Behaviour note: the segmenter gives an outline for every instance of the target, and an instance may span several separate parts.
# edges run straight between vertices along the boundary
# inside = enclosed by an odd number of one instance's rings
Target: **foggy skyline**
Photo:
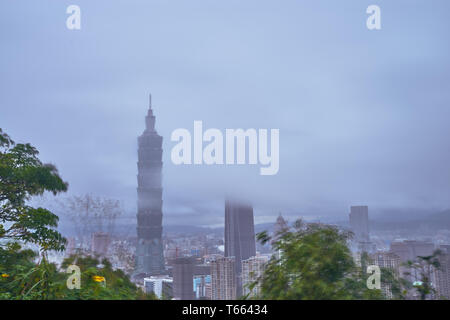
[[[450,150],[448,146],[450,110],[450,46],[448,39],[450,2],[442,1],[362,1],[356,4],[350,1],[255,1],[159,0],[142,2],[76,1],[82,11],[82,28],[73,32],[65,27],[66,9],[71,1],[43,1],[37,2],[3,1],[0,5],[0,70],[0,127],[17,142],[29,142],[39,150],[41,159],[55,164],[64,180],[69,181],[69,192],[65,195],[90,193],[123,201],[129,215],[136,215],[137,137],[143,132],[148,105],[148,94],[152,93],[157,132],[163,137],[163,224],[223,225],[225,194],[232,193],[244,194],[254,206],[255,223],[274,221],[280,211],[292,222],[293,217],[326,215],[346,221],[351,205],[368,205],[370,217],[382,209],[439,211],[450,208]],[[175,166],[170,159],[170,152],[175,143],[170,141],[171,132],[178,128],[192,129],[193,120],[202,120],[205,128],[280,129],[280,167],[277,176],[259,176],[259,166]],[[367,5],[375,3],[382,9],[382,30],[370,32],[365,26]]]

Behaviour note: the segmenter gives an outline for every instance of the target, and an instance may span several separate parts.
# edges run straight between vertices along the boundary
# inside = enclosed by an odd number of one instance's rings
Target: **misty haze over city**
[[[383,217],[411,219],[441,212],[449,208],[450,171],[449,126],[450,70],[448,33],[449,27],[448,10],[437,11],[424,2],[412,5],[410,1],[378,1],[383,7],[383,29],[378,33],[370,33],[364,28],[366,1],[355,4],[349,1],[315,2],[287,1],[280,7],[273,1],[206,1],[163,1],[143,2],[77,1],[83,9],[83,28],[75,33],[59,27],[67,17],[61,14],[69,3],[48,1],[17,3],[1,3],[0,98],[2,127],[18,142],[29,142],[38,148],[42,161],[55,163],[64,180],[69,181],[69,192],[60,197],[86,193],[122,201],[127,216],[134,220],[136,213],[137,137],[143,133],[148,105],[148,94],[152,93],[157,132],[163,137],[163,225],[223,226],[224,196],[235,193],[254,204],[255,223],[274,222],[280,211],[291,223],[295,218],[347,221],[350,205],[368,205],[371,218]],[[194,120],[202,120],[205,128],[276,128],[280,130],[280,171],[274,176],[259,176],[259,166],[175,166],[170,159],[170,152],[175,143],[170,141],[171,132],[179,127],[192,130]],[[450,9],[447,1],[435,1],[440,7]]]

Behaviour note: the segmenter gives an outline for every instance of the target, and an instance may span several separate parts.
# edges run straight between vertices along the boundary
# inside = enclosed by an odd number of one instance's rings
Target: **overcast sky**
[[[237,193],[254,203],[256,223],[274,220],[280,210],[291,219],[301,215],[312,217],[330,216],[345,220],[351,205],[366,204],[374,214],[384,208],[440,210],[450,207],[450,124],[450,4],[449,0],[419,1],[408,0],[386,1],[247,0],[33,1],[1,0],[0,5],[0,126],[18,142],[30,142],[40,150],[42,160],[55,164],[70,185],[69,195],[87,193],[122,200],[131,216],[136,212],[137,136],[143,132],[148,103],[148,94],[152,92],[157,131],[164,137],[163,150],[164,224],[220,225],[223,221],[224,193]],[[276,176],[259,176],[259,166],[176,166],[170,161],[171,132],[179,127],[193,130],[193,120],[202,120],[204,128],[280,128],[280,170]],[[372,4],[381,6],[382,30],[370,32],[366,27],[366,7]],[[66,8],[73,3],[81,7],[81,30],[68,30]]]

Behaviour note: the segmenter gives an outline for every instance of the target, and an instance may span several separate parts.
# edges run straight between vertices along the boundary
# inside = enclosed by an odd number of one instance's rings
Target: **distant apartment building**
[[[109,240],[109,234],[101,232],[97,232],[92,234],[91,241],[91,251],[95,254],[101,256],[106,256],[108,250],[110,238]]]
[[[206,264],[195,265],[194,268],[193,288],[195,297],[195,299],[202,300],[211,300],[211,264]]]
[[[236,294],[238,297],[242,295],[242,283],[241,279],[242,265],[242,261],[256,255],[256,248],[254,226],[253,208],[249,205],[234,201],[226,200],[225,207],[225,257],[234,257],[235,266],[234,269],[236,279],[235,279],[237,291]]]
[[[373,264],[378,266],[381,268],[385,268],[390,270],[395,278],[399,279],[400,271],[401,261],[399,256],[394,253],[390,252],[378,252],[371,255],[370,257]],[[390,284],[385,283],[381,282],[381,288],[383,292],[388,299],[392,299],[393,297],[392,288]]]
[[[401,264],[399,270],[400,268],[400,276],[405,279],[412,283],[416,282],[421,280],[421,276],[420,271],[414,268],[410,268],[405,265],[408,261],[416,262],[418,261],[417,257],[422,256],[428,256],[432,255],[435,250],[435,247],[433,243],[429,242],[413,240],[407,240],[403,241],[395,241],[391,243],[390,247],[390,251],[398,256],[399,256]],[[418,299],[418,292],[411,291],[411,292],[408,296],[409,299]],[[433,277],[435,270],[431,270],[430,277]],[[432,286],[436,288],[436,284],[433,281]],[[433,293],[431,296],[434,297]]]
[[[173,296],[173,279],[169,277],[165,276],[152,276],[144,279],[144,291],[147,293],[153,293],[160,299],[171,299]]]
[[[450,299],[450,245],[442,245],[438,247],[442,254],[438,257],[440,265],[438,270],[435,271],[434,275],[433,280],[435,284],[436,292],[436,297],[439,299]]]
[[[236,299],[236,282],[235,265],[235,261],[234,257],[221,257],[217,258],[211,262],[211,300],[232,300]]]
[[[173,272],[173,298],[181,300],[190,300],[194,299],[193,279],[194,273],[194,260],[190,257],[182,257],[174,260],[173,265],[172,274]]]
[[[248,259],[242,261],[242,285],[243,295],[251,298],[259,296],[261,292],[261,280],[267,263],[270,257],[266,256],[255,256]],[[249,286],[254,283],[256,283],[251,290]]]
[[[421,241],[414,240],[407,240],[403,241],[395,241],[391,243],[390,247],[390,251],[398,255],[403,263],[409,261],[407,260],[414,261],[419,256],[428,256],[432,254],[435,249],[434,243]]]

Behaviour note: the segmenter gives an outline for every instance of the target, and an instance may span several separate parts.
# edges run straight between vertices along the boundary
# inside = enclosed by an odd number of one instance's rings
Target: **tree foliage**
[[[267,265],[262,277],[258,280],[261,286],[260,299],[297,300],[364,299],[379,299],[384,298],[380,290],[369,290],[360,268],[356,266],[347,244],[350,234],[342,231],[333,226],[321,224],[305,224],[299,219],[292,230],[284,230],[273,243],[274,248],[278,253],[271,258]],[[271,240],[267,233],[263,232],[256,236],[263,244]]]
[[[0,128],[0,244],[9,241],[19,241],[37,244],[44,250],[64,250],[65,239],[54,229],[58,222],[58,217],[47,209],[41,208],[33,208],[26,203],[32,196],[41,195],[47,191],[56,194],[67,190],[68,184],[63,181],[54,165],[42,163],[39,159],[37,149],[29,144],[17,144],[5,133]]]
[[[148,295],[130,281],[129,277],[121,270],[114,270],[108,260],[104,259],[101,262],[95,258],[88,256],[80,256],[74,255],[64,260],[60,268],[49,262],[45,254],[36,264],[36,253],[30,250],[21,250],[17,244],[11,244],[0,250],[0,273],[8,275],[0,280],[0,299],[29,300],[116,300],[155,299],[155,295]],[[70,274],[65,272],[68,266],[75,264],[81,269],[81,284],[80,289],[69,289],[67,284]],[[103,277],[106,281],[99,282],[95,281],[94,277]]]

